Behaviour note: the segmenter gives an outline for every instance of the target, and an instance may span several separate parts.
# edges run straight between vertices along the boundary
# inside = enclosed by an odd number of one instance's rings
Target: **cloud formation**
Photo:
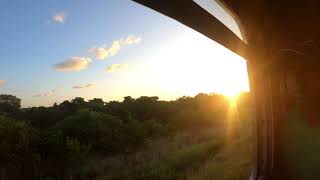
[[[95,46],[91,47],[88,51],[94,55],[96,59],[101,60],[111,57],[117,54],[120,50],[122,46],[126,45],[130,45],[137,44],[141,42],[141,38],[133,35],[129,35],[128,37],[119,39],[120,40],[115,40],[113,41],[111,46],[110,47],[106,47],[106,45],[100,46]]]
[[[4,85],[6,82],[5,80],[0,80],[0,87]]]
[[[120,43],[123,45],[127,45],[138,44],[140,43],[142,39],[139,37],[137,37],[133,35],[129,35],[128,37],[124,39],[120,39]]]
[[[63,12],[57,12],[53,14],[52,19],[54,21],[58,23],[64,23],[66,19],[66,14]]]
[[[122,71],[128,68],[128,64],[113,64],[109,66],[104,70],[107,72],[111,73],[119,71]]]
[[[75,89],[79,89],[90,88],[94,88],[96,85],[92,83],[89,83],[87,84],[74,86],[71,88]]]
[[[60,63],[55,64],[54,67],[57,71],[80,71],[85,69],[89,66],[91,62],[91,58],[87,57],[72,57]]]
[[[120,41],[116,40],[114,40],[110,48],[105,48],[104,46],[100,47],[95,46],[89,49],[89,52],[93,54],[98,60],[103,60],[109,57],[111,57],[115,55],[120,51],[121,47]]]
[[[54,95],[55,95],[56,91],[54,90],[50,90],[50,91],[38,94],[37,94],[32,97],[50,97]]]

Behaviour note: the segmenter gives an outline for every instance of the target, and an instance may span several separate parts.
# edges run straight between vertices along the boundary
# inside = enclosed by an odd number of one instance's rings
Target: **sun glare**
[[[231,108],[232,107],[235,107],[239,96],[241,92],[237,92],[233,94],[226,94],[227,97],[230,103]]]
[[[246,66],[246,61],[213,41],[195,32],[186,31],[181,37],[164,49],[158,54],[152,57],[155,58],[149,61],[153,63],[149,69],[151,72],[148,74],[154,83],[159,85],[159,87],[169,89],[179,96],[180,95],[194,96],[199,93],[216,93],[225,95],[235,100],[239,93],[249,91],[248,80]]]
[[[120,100],[124,97],[129,95],[133,97],[138,97],[142,95],[151,96],[155,95],[164,100],[172,100],[184,96],[195,96],[200,93],[212,94],[210,93],[223,94],[229,98],[231,104],[235,103],[240,92],[245,92],[249,91],[248,78],[247,76],[246,61],[220,45],[200,34],[194,31],[188,30],[181,32],[178,36],[160,49],[144,54],[136,64],[130,64],[126,71],[119,73],[114,73],[114,78],[103,78],[95,83],[98,84],[106,84],[106,88],[98,86],[94,89],[95,93],[91,91],[86,91],[93,97],[99,94],[106,99],[110,98],[105,94],[112,94],[112,100],[115,98]],[[111,84],[117,84],[114,86],[108,86]]]

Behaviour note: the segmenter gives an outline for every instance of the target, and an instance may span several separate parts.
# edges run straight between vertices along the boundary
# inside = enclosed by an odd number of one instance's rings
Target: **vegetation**
[[[182,97],[174,101],[161,101],[156,97],[149,97],[143,96],[136,99],[128,96],[121,102],[117,101],[105,102],[101,99],[95,99],[87,101],[80,97],[47,107],[20,108],[20,100],[12,95],[0,95],[0,180],[31,179],[64,179],[68,180],[93,179],[125,179],[162,179],[166,180],[173,179],[247,179],[250,163],[250,119],[251,101],[248,93],[242,93],[237,102],[238,106],[230,107],[230,100],[222,95],[212,94],[199,94],[194,97]]]

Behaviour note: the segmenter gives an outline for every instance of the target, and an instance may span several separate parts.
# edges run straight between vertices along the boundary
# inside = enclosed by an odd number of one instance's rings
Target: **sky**
[[[238,56],[197,32],[159,13],[129,0],[35,0],[31,1],[11,0],[0,0],[0,7],[0,94],[12,94],[22,99],[22,107],[41,106],[48,106],[78,97],[83,97],[87,100],[97,97],[102,98],[106,101],[115,100],[121,100],[125,96],[139,97],[144,95],[149,96],[157,96],[164,100],[170,100],[184,95],[191,96],[201,93],[221,93],[230,95],[242,91],[249,91],[247,79],[246,62]],[[213,12],[239,35],[239,31],[231,19],[224,14],[214,1],[210,5],[209,10]],[[202,0],[196,0],[200,5]]]

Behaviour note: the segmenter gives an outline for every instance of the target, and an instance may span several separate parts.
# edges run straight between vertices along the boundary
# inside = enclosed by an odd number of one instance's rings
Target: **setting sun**
[[[239,96],[241,92],[238,92],[234,94],[228,94],[226,95],[229,100],[230,104],[231,107],[235,107]]]
[[[173,43],[166,47],[150,58],[149,62],[146,66],[147,72],[139,72],[149,77],[149,80],[153,82],[154,85],[165,91],[167,90],[176,95],[188,95],[193,96],[200,92],[207,93],[217,93],[226,95],[233,98],[243,91],[249,91],[248,81],[246,67],[246,61],[242,58],[234,54],[220,45],[196,32],[188,30],[181,34],[180,37],[175,39]]]

